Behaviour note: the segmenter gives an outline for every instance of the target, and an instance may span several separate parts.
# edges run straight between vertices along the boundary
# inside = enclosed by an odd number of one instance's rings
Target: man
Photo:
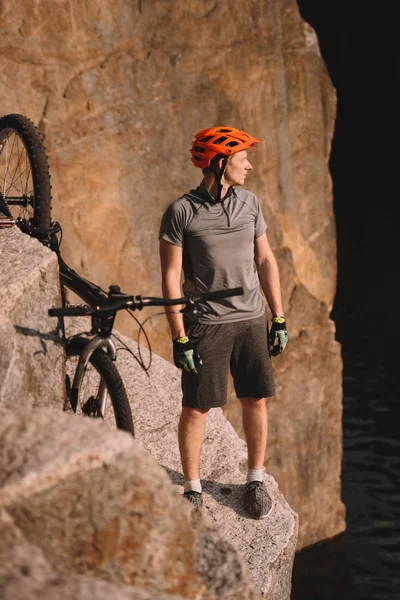
[[[282,303],[278,267],[267,238],[266,225],[257,199],[253,193],[235,187],[244,184],[248,173],[252,168],[247,156],[247,150],[260,141],[242,131],[228,127],[215,127],[198,132],[191,147],[192,163],[203,170],[203,179],[200,185],[171,204],[163,215],[160,231],[160,251],[163,296],[168,298],[181,297],[180,282],[182,267],[184,274],[183,293],[210,291],[240,286],[244,289],[244,295],[201,303],[196,313],[182,314],[172,308],[166,310],[173,342],[174,363],[182,372],[183,403],[179,426],[179,445],[184,477],[184,496],[197,507],[202,507],[202,489],[200,479],[200,453],[204,436],[206,416],[210,408],[223,406],[227,400],[228,368],[232,374],[236,394],[241,402],[243,423],[248,451],[248,472],[245,497],[249,514],[256,519],[267,517],[271,508],[271,501],[263,483],[263,469],[266,450],[268,425],[266,399],[275,394],[270,355],[276,355],[283,351],[288,341]],[[260,283],[273,316],[271,332],[268,339],[264,299],[260,292]]]

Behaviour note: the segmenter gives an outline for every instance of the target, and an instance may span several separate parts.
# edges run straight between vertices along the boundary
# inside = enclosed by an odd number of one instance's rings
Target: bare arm
[[[268,303],[270,309],[273,316],[284,316],[278,266],[276,260],[269,243],[266,232],[255,240],[255,260],[259,277],[260,283]]]
[[[182,248],[164,240],[160,240],[160,254],[162,281],[162,292],[164,298],[177,298],[181,297],[180,281],[182,266]],[[170,307],[165,307],[165,309],[173,340],[185,336],[185,331],[183,323],[183,317],[181,313],[172,312],[177,311],[183,306],[172,306]]]

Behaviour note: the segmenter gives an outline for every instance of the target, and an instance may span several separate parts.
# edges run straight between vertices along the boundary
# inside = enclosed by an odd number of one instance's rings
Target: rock
[[[105,423],[90,419],[75,417],[54,409],[1,409],[0,414],[0,508],[9,514],[17,530],[3,517],[10,531],[7,537],[15,546],[23,546],[19,531],[30,545],[39,548],[33,569],[37,574],[37,588],[47,574],[47,564],[57,576],[83,575],[117,584],[127,584],[145,588],[154,595],[168,593],[201,600],[240,598],[246,600],[255,600],[259,595],[251,582],[245,562],[233,545],[224,539],[205,515],[196,513],[189,503],[177,494],[167,474],[130,434],[113,430]],[[12,550],[18,565],[9,565],[10,578],[15,580],[15,571],[26,558],[26,544],[21,560],[19,548]],[[226,564],[232,568],[215,570],[215,564],[221,561],[221,550]],[[66,598],[71,593],[71,582],[65,591]],[[52,592],[49,588],[46,593],[51,597]]]
[[[0,230],[0,255],[2,267],[0,271],[0,405],[11,406],[55,406],[62,407],[65,393],[63,347],[56,319],[47,316],[47,308],[61,305],[58,266],[56,255],[37,241],[20,232],[16,227]]]
[[[232,543],[246,560],[253,580],[264,597],[270,600],[290,599],[291,575],[297,538],[297,516],[290,508],[272,476],[266,475],[266,486],[273,500],[273,508],[269,517],[261,521],[254,521],[246,514],[243,504],[244,484],[247,472],[247,456],[246,445],[239,437],[220,409],[212,409],[208,416],[202,455],[201,475],[203,486],[204,510],[218,531],[219,541],[206,540],[201,552],[207,558],[212,549],[213,559],[204,561],[203,576],[217,598],[222,594],[221,581],[227,581],[239,567],[239,563],[229,561],[224,545]],[[136,438],[167,471],[181,494],[183,482],[177,437],[177,428],[181,404],[180,375],[178,370],[163,358],[153,354],[148,377],[130,352],[139,359],[138,346],[131,340],[116,331],[117,367],[125,383],[133,414]],[[84,327],[84,320],[76,320],[69,330],[70,335]],[[141,352],[145,363],[149,364],[149,353],[142,347]],[[213,553],[220,548],[217,556]]]
[[[259,197],[268,225],[268,236],[279,263],[290,341],[285,354],[273,363],[278,393],[270,408],[270,442],[267,466],[300,519],[299,548],[343,531],[344,509],[340,496],[341,426],[341,360],[330,317],[336,285],[336,245],[331,182],[328,165],[337,101],[312,28],[302,20],[295,0],[253,0],[162,2],[107,0],[95,3],[68,2],[36,3],[25,1],[4,4],[1,15],[4,33],[0,41],[0,92],[2,112],[22,112],[38,124],[45,137],[53,177],[54,217],[61,221],[64,231],[63,254],[72,267],[104,287],[114,282],[127,292],[154,296],[161,292],[157,241],[160,218],[167,205],[199,181],[200,173],[190,165],[189,149],[194,133],[208,126],[222,124],[241,127],[263,141],[250,155],[254,168],[248,185]],[[169,337],[165,320],[148,322],[148,334],[157,353],[170,359]],[[226,414],[239,433],[242,426],[232,394]],[[133,321],[126,315],[120,316],[116,327],[132,337]],[[10,81],[24,81],[24,86],[10,86]],[[312,379],[306,376],[313,364]]]
[[[25,585],[22,592],[27,596],[20,596],[22,598],[28,597],[33,600],[130,600],[186,600],[183,596],[151,591],[135,586],[131,586],[116,584],[81,576],[70,576],[66,577],[58,577],[43,589],[36,592],[31,592]],[[3,600],[15,600],[19,597],[14,595],[17,588],[9,587],[9,595],[3,597]]]
[[[95,598],[99,600],[151,600],[184,600],[182,596],[161,593],[131,586],[110,583],[89,577],[73,575],[61,576],[51,568],[40,548],[29,543],[5,509],[0,510],[0,595],[3,600],[17,600],[27,598],[34,600],[91,600]]]
[[[5,594],[1,600],[22,600],[26,598],[33,600],[137,600],[187,600],[183,596],[151,591],[135,586],[130,586],[111,583],[100,580],[82,576],[58,577],[48,583],[43,589],[38,590],[30,588],[31,581],[21,581],[8,586]]]
[[[29,542],[24,536],[21,530],[16,526],[11,517],[6,510],[0,508],[0,528],[1,532],[0,541],[0,595],[2,599],[9,598],[15,598],[29,597],[37,591],[40,591],[52,576],[52,570],[43,553],[39,548]],[[26,593],[25,584],[29,578],[30,584],[30,591],[29,595]],[[10,589],[13,589],[13,594],[10,594]],[[19,591],[16,593],[17,587]]]

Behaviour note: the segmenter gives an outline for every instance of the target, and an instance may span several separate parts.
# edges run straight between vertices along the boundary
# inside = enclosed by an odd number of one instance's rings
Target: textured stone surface
[[[35,589],[29,580],[22,580],[9,584],[1,600],[17,600],[27,598],[34,600],[130,600],[187,600],[184,596],[151,591],[135,586],[130,586],[110,583],[100,580],[82,576],[65,576],[52,579],[41,589]]]
[[[272,476],[266,475],[266,484],[273,501],[273,508],[269,517],[261,521],[254,521],[247,515],[243,505],[243,495],[247,469],[247,454],[245,444],[237,435],[232,426],[223,415],[221,409],[212,409],[207,419],[206,434],[203,448],[201,473],[204,495],[204,513],[210,517],[218,532],[213,543],[207,538],[202,548],[204,571],[216,596],[222,593],[219,587],[222,580],[235,570],[235,565],[224,551],[225,542],[232,543],[246,560],[253,580],[264,596],[270,600],[290,599],[291,575],[297,538],[297,515],[291,510]],[[180,376],[178,370],[159,356],[153,355],[148,377],[128,350],[138,357],[138,345],[117,332],[117,366],[125,383],[133,414],[136,438],[167,471],[181,493],[183,483],[177,437],[177,428],[180,411]],[[79,319],[69,329],[70,334],[85,326],[85,319]],[[149,358],[148,351],[142,349],[143,360],[148,363]],[[214,554],[215,548],[220,548],[219,559]]]
[[[52,570],[43,553],[38,547],[30,543],[24,536],[21,530],[16,526],[11,517],[6,510],[0,508],[0,597],[3,599],[9,597],[17,598],[27,596],[24,586],[25,580],[29,579],[29,587],[32,594],[39,590],[41,590],[52,577]],[[19,594],[15,593],[15,588],[20,585]],[[13,589],[13,597],[10,593],[10,588]]]
[[[300,518],[299,548],[340,532],[344,527],[344,512],[340,497],[341,429],[341,359],[329,316],[336,285],[335,227],[328,162],[335,115],[335,96],[312,29],[302,21],[295,0],[197,1],[104,0],[94,3],[41,0],[34,3],[9,1],[0,6],[3,34],[0,41],[0,92],[2,112],[21,112],[34,120],[45,135],[53,177],[54,216],[63,222],[65,258],[79,271],[105,286],[117,282],[126,291],[151,295],[160,293],[157,234],[162,211],[181,193],[198,182],[200,172],[191,167],[188,151],[194,132],[216,123],[242,127],[263,141],[251,155],[254,170],[248,185],[259,197],[269,227],[268,234],[279,263],[290,338],[288,349],[274,364],[278,394],[271,406],[270,450],[267,465]],[[156,352],[170,359],[167,325],[160,320],[148,322],[148,330]],[[226,414],[240,433],[240,423],[236,403],[232,401]],[[121,316],[117,327],[131,335],[133,322]],[[10,81],[20,81],[23,85],[10,85]]]
[[[60,305],[60,290],[57,260],[55,254],[36,241],[21,233],[17,228],[0,229],[0,405],[15,406],[62,406],[64,397],[63,350],[57,326],[57,320],[50,318],[47,314],[47,308]]]
[[[40,548],[34,566],[42,580],[46,574],[46,566],[41,559],[41,555],[55,573],[66,575],[72,573],[146,588],[154,593],[165,592],[199,600],[230,599],[256,600],[259,595],[251,582],[246,564],[233,545],[223,538],[204,514],[196,515],[189,503],[177,494],[167,474],[141,445],[128,434],[111,430],[102,422],[72,416],[55,409],[18,410],[1,408],[0,413],[0,507],[6,511],[29,544]],[[8,522],[10,540],[20,541],[18,534]],[[215,564],[222,562],[230,568],[215,569]]]
[[[95,598],[99,600],[155,600],[184,600],[182,596],[172,595],[151,591],[133,586],[109,583],[98,579],[75,575],[61,576],[52,568],[39,547],[28,542],[21,531],[15,524],[7,511],[1,508],[0,515],[0,595],[3,600],[17,600],[27,598],[42,600],[91,600]]]

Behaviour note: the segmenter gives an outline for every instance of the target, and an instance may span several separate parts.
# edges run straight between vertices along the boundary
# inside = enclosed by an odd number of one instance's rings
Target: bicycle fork
[[[74,412],[76,412],[81,384],[86,371],[87,366],[92,355],[99,348],[105,348],[108,354],[113,361],[116,359],[116,348],[110,337],[106,338],[96,335],[93,339],[89,341],[82,351],[79,357],[79,361],[76,369],[70,395],[70,402]],[[96,399],[100,412],[102,418],[104,418],[107,400],[107,389],[104,379],[101,377]]]

